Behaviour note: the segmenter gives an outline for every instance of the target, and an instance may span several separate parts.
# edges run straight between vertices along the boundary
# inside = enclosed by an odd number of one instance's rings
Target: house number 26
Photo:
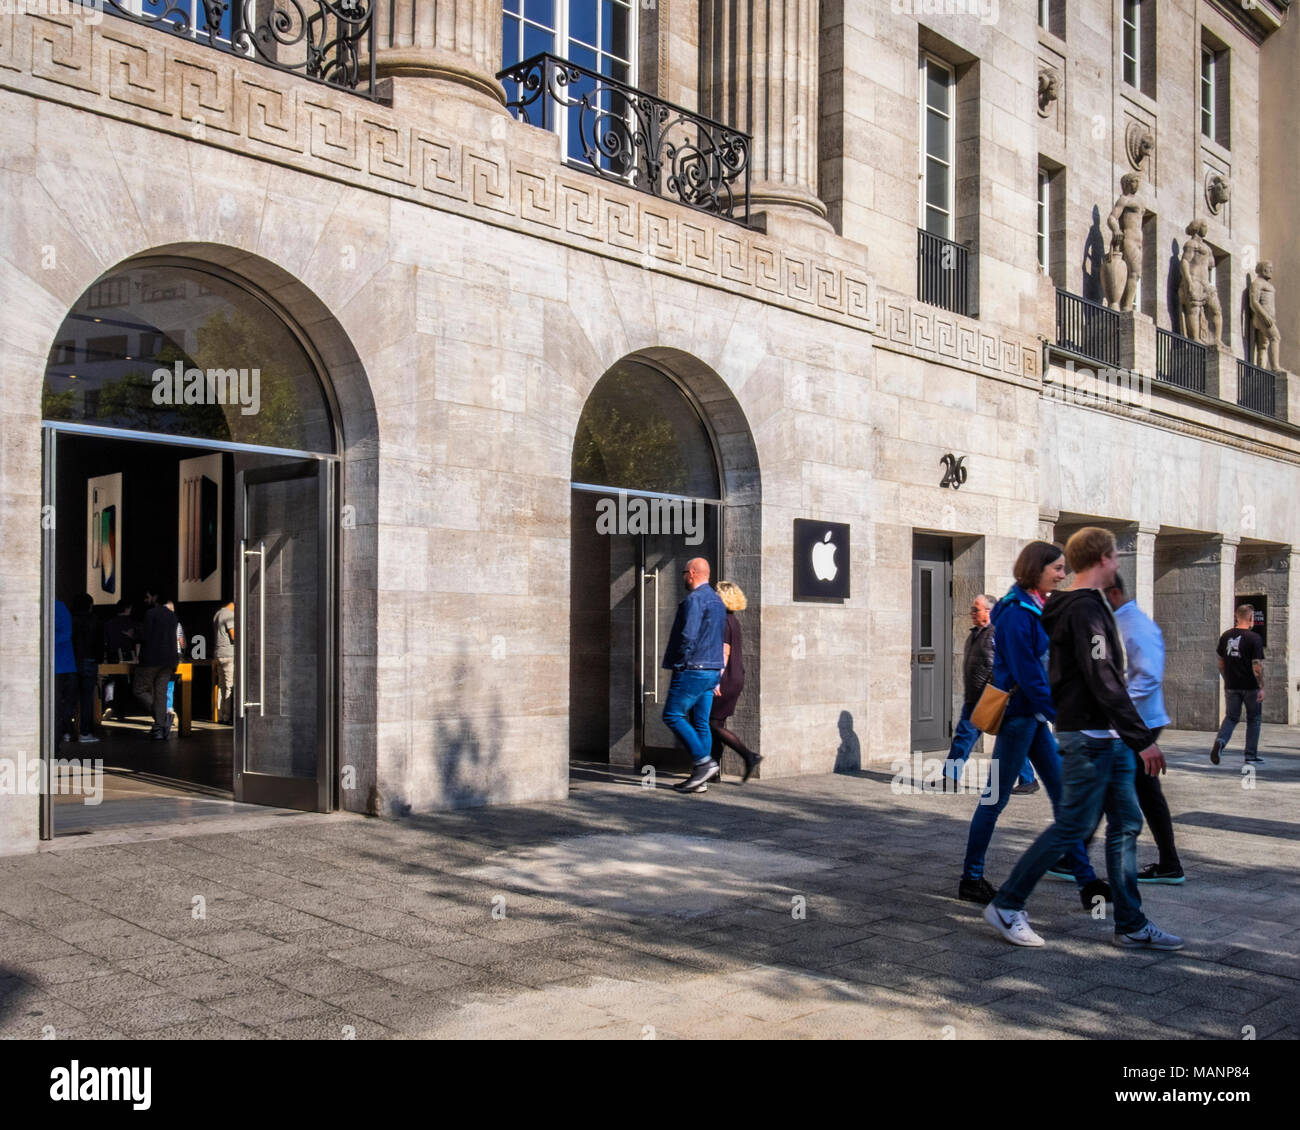
[[[961,485],[967,481],[967,470],[964,465],[965,456],[958,456],[948,453],[943,456],[940,461],[946,469],[939,485],[944,488],[960,489]]]

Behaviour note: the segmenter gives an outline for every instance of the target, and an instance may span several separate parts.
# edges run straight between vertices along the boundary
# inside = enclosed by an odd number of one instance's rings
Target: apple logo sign
[[[811,555],[814,574],[819,581],[833,581],[838,571],[834,560],[837,547],[831,540],[832,531],[827,530],[822,541],[815,544],[812,549]]]
[[[850,597],[851,563],[851,528],[849,524],[822,520],[795,518],[793,524],[793,599],[828,602],[842,602]]]

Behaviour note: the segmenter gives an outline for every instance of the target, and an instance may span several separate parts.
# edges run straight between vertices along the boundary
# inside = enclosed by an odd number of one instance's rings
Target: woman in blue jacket
[[[962,899],[987,905],[997,891],[984,877],[984,860],[996,823],[1027,760],[1033,765],[1047,790],[1055,816],[1061,793],[1061,759],[1050,723],[1055,717],[1047,670],[1049,639],[1040,622],[1043,605],[1066,575],[1064,552],[1058,545],[1036,540],[1021,550],[1014,567],[1015,583],[992,611],[996,642],[991,685],[1003,690],[1014,688],[994,745],[989,783],[972,818],[958,895]],[[1109,898],[1108,885],[1092,870],[1082,844],[1075,844],[1066,857],[1080,890],[1084,908],[1092,909],[1092,899],[1099,894]]]

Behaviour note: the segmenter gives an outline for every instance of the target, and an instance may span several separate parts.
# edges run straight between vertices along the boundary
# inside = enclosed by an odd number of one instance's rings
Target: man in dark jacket
[[[682,573],[688,594],[679,605],[661,667],[673,672],[663,711],[663,721],[682,741],[692,756],[693,770],[689,778],[674,787],[683,792],[700,791],[721,769],[712,756],[712,736],[709,723],[714,690],[719,684],[724,663],[723,641],[726,610],[721,598],[709,583],[710,567],[707,559],[695,558],[688,562]]]
[[[954,781],[960,780],[964,765],[980,732],[970,721],[972,712],[991,676],[994,662],[994,629],[990,620],[990,613],[996,602],[990,595],[978,595],[969,607],[972,626],[966,641],[963,660],[963,704],[944,771]]]
[[[165,740],[169,734],[169,717],[167,709],[167,689],[178,663],[177,634],[178,619],[155,590],[145,595],[146,610],[140,631],[141,649],[133,680],[133,692],[152,713],[154,721],[150,736],[157,740]]]
[[[1161,950],[1182,948],[1182,939],[1161,930],[1143,914],[1137,881],[1136,840],[1143,824],[1133,782],[1137,765],[1154,777],[1165,769],[1163,756],[1129,696],[1125,683],[1125,657],[1119,630],[1103,591],[1112,584],[1118,565],[1114,537],[1108,531],[1090,527],[1079,531],[1067,542],[1066,557],[1075,577],[1070,590],[1054,594],[1045,606],[1042,622],[1050,640],[1048,674],[1056,710],[1057,738],[1064,762],[1062,795],[1056,822],[1036,839],[986,908],[984,917],[1010,942],[1027,947],[1045,944],[1030,926],[1024,907],[1037,882],[1068,846],[1091,833],[1104,809],[1107,818],[1106,857],[1115,915],[1114,943],[1123,947]]]

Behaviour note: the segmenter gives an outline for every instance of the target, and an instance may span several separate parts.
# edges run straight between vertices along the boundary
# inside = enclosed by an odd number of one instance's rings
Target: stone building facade
[[[580,616],[594,599],[609,637],[640,615],[634,647],[648,651],[646,568],[580,591],[574,447],[602,377],[646,388],[646,414],[624,438],[653,432],[651,385],[670,389],[697,413],[715,460],[720,572],[746,589],[747,686],[736,728],[764,752],[764,776],[819,773],[946,746],[967,600],[1006,588],[1020,546],[1091,522],[1115,528],[1140,603],[1162,623],[1169,646],[1168,693],[1176,727],[1210,728],[1220,705],[1212,648],[1239,594],[1267,594],[1269,721],[1300,721],[1300,384],[1286,372],[1268,374],[1272,414],[1237,403],[1247,345],[1242,300],[1258,258],[1275,262],[1285,369],[1296,355],[1300,255],[1278,208],[1292,186],[1266,150],[1296,80],[1296,15],[1283,0],[1143,0],[936,2],[923,0],[661,0],[649,6],[480,0],[377,0],[373,98],[125,17],[68,7],[0,14],[0,107],[5,181],[0,536],[8,546],[1,584],[5,759],[54,755],[52,465],[51,368],[67,317],[95,284],[140,269],[192,269],[254,294],[295,332],[325,385],[337,435],[321,552],[330,558],[319,790],[314,805],[385,814],[565,797],[580,696],[619,700],[593,722],[616,765],[649,760],[622,732],[647,725],[655,691],[617,648],[593,661]],[[749,134],[747,224],[584,168],[572,124],[557,134],[510,113],[520,85],[503,72],[542,40],[560,57],[582,40],[589,6],[614,33],[597,46],[643,91]],[[1158,330],[1178,332],[1176,259],[1189,221],[1206,219],[1226,329],[1187,385],[1160,378]],[[1141,168],[1146,265],[1135,311],[1102,310],[1098,273],[1120,174]],[[795,598],[794,520],[849,525],[851,595],[838,601]],[[17,789],[0,796],[0,851],[32,850],[42,830],[41,797]],[[1218,136],[1206,136],[1196,113],[1204,43],[1210,49]],[[653,597],[668,609],[679,597],[667,575]],[[1208,192],[1216,174],[1232,186],[1226,203]],[[1088,369],[1127,374],[1101,384]]]

